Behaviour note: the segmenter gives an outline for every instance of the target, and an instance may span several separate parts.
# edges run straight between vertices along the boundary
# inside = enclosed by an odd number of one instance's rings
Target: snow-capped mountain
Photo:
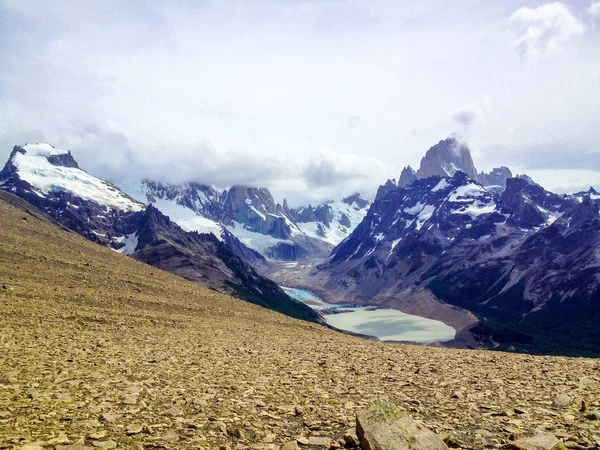
[[[134,199],[111,184],[89,174],[80,168],[70,152],[58,149],[46,144],[29,144],[22,146],[15,146],[6,164],[0,174],[0,189],[10,192],[34,205],[60,224],[91,240],[139,260],[214,289],[302,319],[317,320],[315,314],[306,306],[290,298],[272,281],[259,275],[249,263],[256,265],[266,262],[261,255],[247,247],[225,229],[221,229],[220,240],[211,234],[203,234],[185,231],[156,208]],[[173,206],[170,202],[163,206]]]
[[[145,205],[133,199],[109,183],[92,176],[80,168],[69,151],[57,149],[47,144],[28,144],[23,146],[15,146],[8,160],[0,174],[0,188],[14,193],[40,209],[62,224],[95,242],[125,251],[131,247],[131,240],[126,237],[132,233],[129,220],[132,215],[145,209]]]
[[[123,211],[140,211],[146,206],[135,201],[109,183],[94,177],[81,170],[69,151],[57,149],[48,144],[27,144],[22,147],[15,146],[4,169],[0,173],[1,179],[0,184],[4,189],[15,191],[20,188],[25,191],[43,198],[56,199],[62,194],[69,193],[80,199],[103,205],[108,209]]]
[[[322,240],[335,246],[348,236],[351,232],[362,220],[365,216],[371,203],[362,198],[358,192],[339,201],[331,201],[314,207],[310,205],[294,209],[288,209],[287,214],[291,219],[297,229],[308,236]]]
[[[290,209],[284,199],[283,205],[276,203],[268,189],[236,185],[224,190],[217,190],[212,187],[198,183],[184,183],[176,185],[147,180],[140,182],[125,183],[122,188],[136,199],[153,205],[165,213],[185,230],[212,233],[221,240],[229,232],[246,245],[268,258],[287,260],[325,258],[337,243],[346,238],[367,212],[369,203],[357,193],[338,202],[329,202],[321,205]]]
[[[470,330],[479,334],[484,330],[500,342],[535,346],[552,336],[557,345],[583,351],[593,342],[571,342],[586,334],[590,340],[600,339],[600,254],[600,227],[599,202],[592,191],[582,199],[576,196],[554,194],[521,178],[509,178],[501,194],[491,193],[460,170],[450,176],[434,176],[417,180],[407,186],[392,188],[373,203],[366,217],[350,236],[333,250],[331,257],[312,274],[324,289],[337,293],[338,297],[362,303],[380,304],[415,311],[430,317],[449,313],[446,304],[472,311],[485,321]]]

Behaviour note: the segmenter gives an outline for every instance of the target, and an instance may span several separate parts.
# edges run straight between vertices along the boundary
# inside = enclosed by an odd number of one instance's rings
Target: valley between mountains
[[[0,175],[0,189],[26,200],[63,226],[96,243],[219,292],[310,322],[337,324],[347,331],[394,341],[435,342],[454,347],[483,348],[560,355],[600,355],[600,195],[594,190],[560,195],[545,190],[525,174],[515,175],[505,166],[486,173],[477,171],[467,144],[452,136],[431,147],[425,154],[417,171],[405,166],[398,180],[386,180],[370,202],[357,193],[315,206],[290,207],[286,201],[277,203],[267,188],[236,185],[220,190],[196,180],[176,185],[154,180],[124,180],[114,185],[83,170],[69,151],[38,143],[15,146]],[[403,326],[422,330],[433,324],[454,329],[454,333],[434,333],[419,339],[399,332]],[[303,300],[307,295],[316,298],[316,303]],[[287,295],[300,292],[299,299]]]
[[[16,196],[4,192],[0,208],[0,448],[78,450],[98,448],[149,449],[317,449],[354,448],[355,414],[376,398],[385,397],[443,438],[450,448],[477,449],[508,448],[591,449],[600,447],[598,424],[600,405],[600,366],[597,359],[538,356],[513,353],[390,344],[350,336],[215,292],[86,240]],[[532,441],[553,446],[530,446]]]

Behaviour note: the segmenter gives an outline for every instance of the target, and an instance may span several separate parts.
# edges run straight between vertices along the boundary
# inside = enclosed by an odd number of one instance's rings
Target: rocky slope
[[[600,219],[597,199],[555,195],[523,179],[509,178],[502,195],[493,194],[459,170],[451,177],[432,177],[418,180],[403,188],[397,188],[375,201],[364,220],[347,239],[335,248],[329,260],[313,273],[315,281],[338,296],[350,297],[359,302],[388,305],[413,313],[426,302],[438,301],[474,312],[482,321],[480,325],[469,329],[473,334],[489,335],[505,345],[533,351],[580,354],[600,354],[600,256]],[[422,315],[447,321],[441,305],[434,305]]]
[[[451,448],[472,449],[517,448],[522,438],[541,430],[559,439],[567,448],[590,449],[600,446],[597,417],[600,406],[600,367],[595,359],[533,356],[521,354],[385,344],[344,335],[227,297],[103,248],[47,222],[34,210],[23,211],[0,201],[0,448],[19,449],[165,448],[254,449],[306,448],[315,449],[339,448],[354,431],[356,413],[363,414],[372,400],[383,395],[444,439]]]
[[[112,248],[119,252],[172,272],[216,290],[307,320],[317,320],[317,316],[306,306],[290,298],[270,280],[260,275],[248,263],[258,266],[267,262],[260,254],[246,247],[227,230],[223,230],[219,240],[212,234],[201,234],[185,231],[155,208],[146,206],[130,197],[109,183],[94,177],[80,169],[70,153],[45,144],[35,144],[15,147],[0,176],[0,190],[11,192],[40,209],[62,225],[95,242]]]

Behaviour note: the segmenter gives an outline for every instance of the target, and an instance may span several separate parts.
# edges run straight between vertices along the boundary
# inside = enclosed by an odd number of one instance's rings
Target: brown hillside
[[[445,438],[452,431],[455,444],[467,448],[496,448],[537,429],[550,431],[572,448],[596,448],[600,443],[599,427],[592,414],[579,412],[583,400],[591,411],[600,409],[600,364],[595,360],[385,344],[348,336],[221,295],[92,243],[0,199],[0,448],[20,448],[30,443],[47,449],[79,443],[81,449],[96,446],[124,448],[274,448],[300,437],[326,437],[335,444],[354,423],[355,412],[375,397],[385,396]]]

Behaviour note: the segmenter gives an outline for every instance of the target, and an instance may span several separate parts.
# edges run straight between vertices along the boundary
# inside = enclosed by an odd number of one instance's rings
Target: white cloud
[[[348,127],[348,128],[353,129],[355,129],[359,127],[362,119],[361,118],[360,116],[350,116],[347,121]]]
[[[593,3],[589,6],[588,10],[588,14],[594,17],[599,18],[600,18],[600,0],[599,2]]]
[[[309,199],[333,200],[341,198],[355,192],[360,192],[364,198],[373,198],[378,186],[387,180],[388,173],[385,166],[379,159],[351,154],[340,153],[327,150],[321,150],[302,165],[299,171],[300,176],[304,182],[304,189],[308,194]]]
[[[581,35],[585,32],[585,25],[571,13],[567,6],[559,2],[553,2],[535,8],[523,7],[514,12],[509,19],[510,23],[517,28],[519,34],[515,44],[516,49],[523,59],[530,61],[547,54],[561,49],[574,37]]]
[[[518,152],[479,157],[480,150],[495,145],[521,150],[524,144],[544,144],[535,156],[559,168],[566,162],[549,157],[546,142],[578,142],[564,147],[565,153],[583,148],[591,154],[578,159],[588,166],[600,157],[600,106],[589,99],[600,98],[597,29],[585,33],[578,48],[525,69],[506,42],[507,18],[524,5],[510,24],[516,40],[527,34],[522,50],[544,52],[582,28],[578,20],[594,20],[587,9],[593,0],[567,2],[571,11],[560,5],[557,19],[532,19],[537,6],[554,0],[512,0],[494,1],[436,0],[413,1],[371,0],[223,2],[219,0],[167,2],[74,2],[70,0],[0,1],[0,166],[15,144],[44,140],[72,151],[81,166],[100,177],[113,178],[129,174],[165,178],[196,178],[217,184],[245,183],[269,187],[277,199],[295,197],[295,203],[344,196],[356,190],[367,196],[408,164],[417,165],[426,150],[455,130],[467,135],[478,168],[488,170],[497,165],[513,166],[520,161]],[[381,165],[361,162],[372,175],[329,162],[311,163],[317,174],[304,173],[312,154],[323,148],[345,155],[382,160],[388,173],[382,175]],[[489,98],[490,109],[480,100]],[[332,175],[337,182],[325,182]]]
[[[481,102],[474,102],[467,104],[455,109],[452,113],[452,119],[456,122],[464,126],[464,130],[465,132],[476,122],[483,120],[485,112],[487,108],[487,101],[483,101]]]
[[[377,159],[349,154],[344,154],[326,150],[321,150],[315,157],[311,158],[302,171],[303,176],[309,184],[318,187],[329,186],[334,185],[344,180],[355,179],[367,179],[373,176],[373,174],[384,174],[385,170],[382,162]]]

